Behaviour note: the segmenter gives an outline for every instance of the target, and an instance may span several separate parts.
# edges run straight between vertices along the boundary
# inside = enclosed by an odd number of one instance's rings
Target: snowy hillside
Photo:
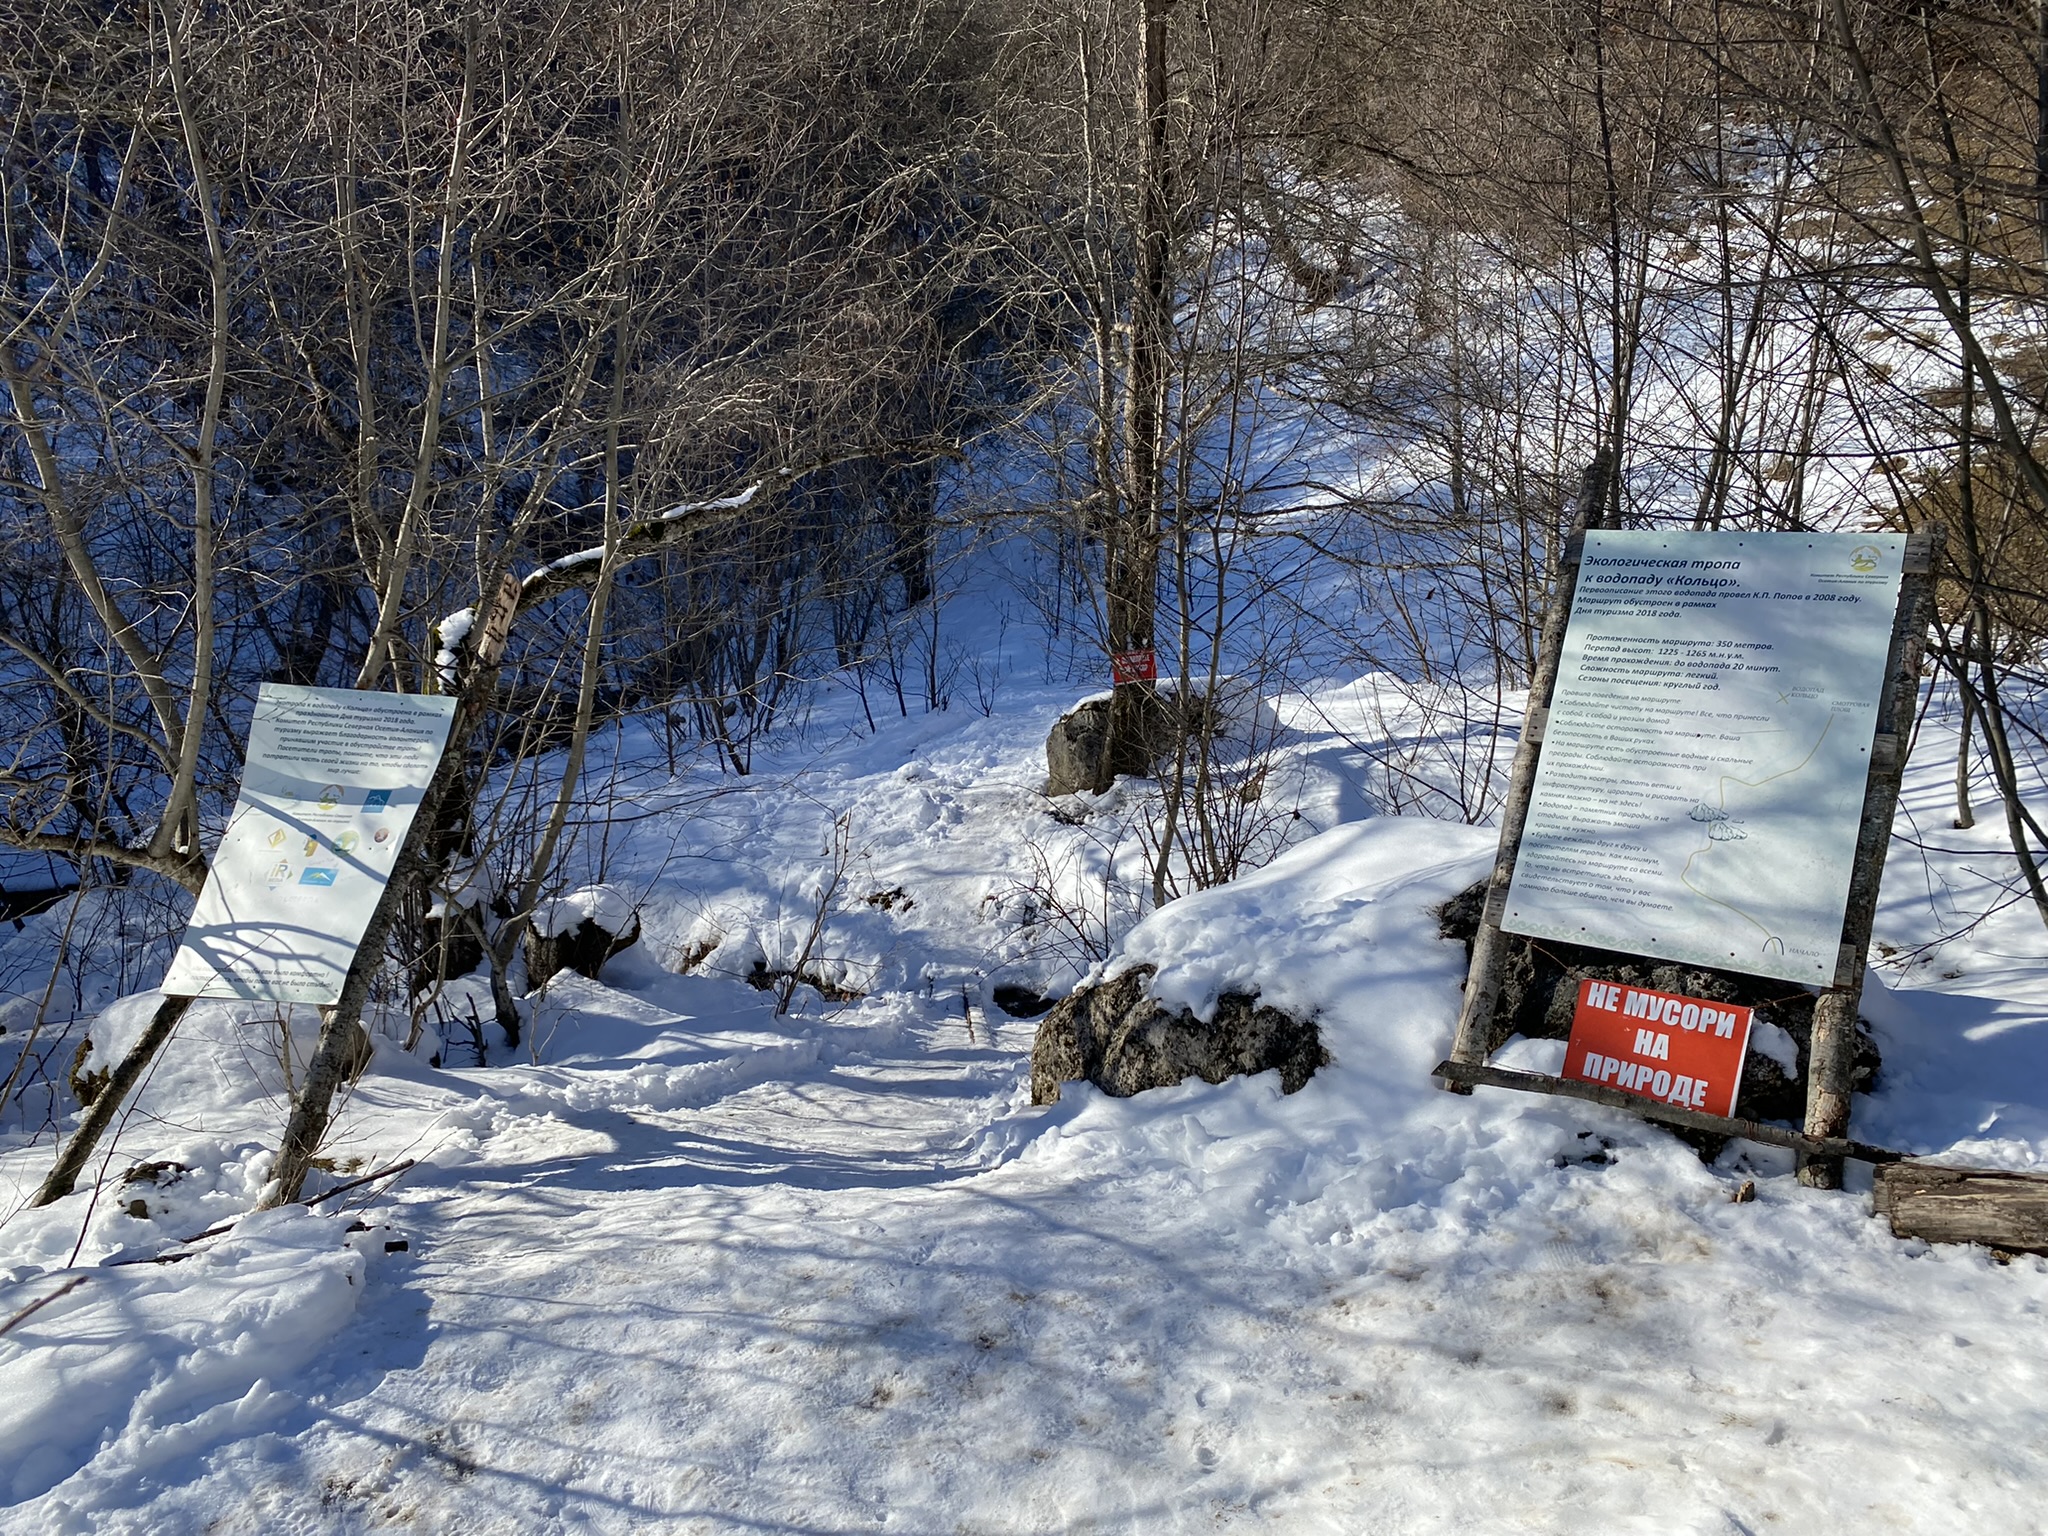
[[[107,6],[27,0],[0,63],[8,123],[0,409],[0,1536],[1123,1533],[2048,1536],[2048,1240],[1997,1232],[2020,1253],[1895,1237],[1895,1174],[1793,1164],[1790,1114],[1886,1165],[1916,1158],[2036,1177],[1943,1180],[1946,1209],[2048,1188],[2048,5],[1559,5],[1550,0],[839,0]],[[1561,1093],[1442,1089],[1432,1070],[1554,1089],[1578,975],[1626,993],[1597,1054],[1645,1091],[1745,1116],[1666,1127]],[[1516,878],[1488,888],[1504,823]]]
[[[1282,701],[1291,849],[1233,885],[1168,904],[1123,937],[1111,960],[1157,964],[1156,993],[1201,1009],[1228,987],[1318,1015],[1334,1061],[1292,1097],[1270,1075],[1114,1100],[1078,1084],[1050,1111],[1027,1104],[1033,1024],[989,1001],[1000,983],[1062,991],[1088,966],[1087,932],[1046,916],[1048,899],[1117,912],[1113,857],[1135,845],[1139,791],[1052,804],[1037,793],[1051,693],[986,718],[954,712],[836,736],[817,723],[754,777],[634,823],[604,872],[640,907],[646,936],[597,982],[559,977],[517,1052],[487,1028],[484,1066],[451,1029],[439,1069],[387,1039],[347,1105],[323,1188],[411,1157],[413,1170],[314,1207],[244,1218],[274,1146],[284,1080],[273,1014],[204,1004],[171,1047],[96,1183],[43,1212],[18,1209],[48,1152],[7,1155],[0,1320],[53,1295],[0,1342],[0,1528],[9,1532],[1094,1530],[1843,1532],[2041,1529],[2048,1472],[2047,1263],[1897,1241],[1868,1211],[1868,1179],[1842,1196],[1800,1189],[1783,1154],[1737,1143],[1711,1168],[1675,1138],[1614,1111],[1493,1091],[1453,1098],[1427,1078],[1448,1044],[1464,962],[1430,910],[1483,871],[1494,835],[1454,821],[1368,813],[1385,774],[1384,704],[1370,683]],[[1899,959],[1868,991],[1887,1066],[1855,1125],[1864,1138],[2015,1167],[2048,1162],[2048,999],[2027,914],[2009,906],[1942,943],[2004,898],[1993,833],[1948,831],[1940,719],[1925,727],[1878,933]],[[815,925],[817,973],[844,1001],[798,986],[786,1017],[744,975],[792,964]],[[147,1014],[145,995],[93,1027],[101,1056]],[[1554,1069],[1557,1044],[1516,1042],[1507,1062]],[[1415,732],[1412,762],[1452,772]]]

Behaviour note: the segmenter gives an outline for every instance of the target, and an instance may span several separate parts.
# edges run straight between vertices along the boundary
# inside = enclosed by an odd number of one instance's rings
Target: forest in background
[[[250,704],[263,681],[457,694],[457,732],[384,927],[401,1009],[464,961],[487,963],[511,1028],[516,955],[573,834],[593,730],[645,719],[677,766],[744,776],[758,740],[826,686],[853,688],[869,712],[967,707],[947,607],[970,560],[1004,562],[1077,680],[1107,681],[1109,655],[1154,649],[1170,698],[1374,670],[1485,727],[1528,671],[1558,540],[1583,482],[1614,526],[1770,530],[1948,526],[1933,663],[1962,702],[1964,757],[1990,768],[2021,894],[2048,917],[2031,789],[2044,743],[2031,711],[2048,580],[2041,425],[2048,394],[2048,8],[2035,4],[1371,4],[1356,0],[882,0],[416,7],[32,3],[0,23],[0,103],[6,110],[0,436],[0,841],[69,884],[124,888],[122,947],[175,933],[233,797]],[[1225,880],[1263,855],[1259,751],[1189,710],[1160,754],[1154,688],[1117,687],[1105,770],[1153,773],[1162,799],[1151,901]],[[1484,820],[1493,788],[1484,768],[1456,794],[1419,788],[1405,808]],[[476,616],[502,601],[514,614],[503,656],[488,654]]]

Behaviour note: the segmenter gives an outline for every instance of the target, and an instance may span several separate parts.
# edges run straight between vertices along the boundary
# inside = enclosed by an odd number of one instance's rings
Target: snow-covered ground
[[[96,1183],[44,1212],[18,1210],[50,1142],[0,1152],[0,1320],[55,1294],[0,1342],[0,1530],[11,1532],[1275,1531],[2022,1532],[2048,1530],[2048,1263],[1898,1241],[1869,1212],[1867,1169],[1847,1195],[1800,1189],[1781,1154],[1737,1143],[1711,1168],[1675,1139],[1618,1112],[1488,1090],[1458,1099],[1427,1079],[1448,1044],[1464,962],[1429,910],[1484,870],[1490,829],[1372,810],[1472,762],[1470,744],[1371,679],[1278,701],[1293,730],[1265,785],[1291,848],[1262,869],[1121,929],[1142,885],[1141,795],[1052,804],[1037,793],[1055,695],[1012,692],[992,717],[952,711],[834,735],[822,716],[714,797],[644,787],[596,874],[639,905],[645,937],[597,982],[558,977],[516,1052],[488,1030],[485,1066],[449,1031],[439,1069],[385,1039],[342,1116],[327,1184],[413,1157],[411,1172],[316,1207],[245,1219],[281,1122],[286,1060],[275,1015],[208,1004],[189,1015]],[[1938,715],[1922,729],[1878,930],[1895,955],[1868,988],[1887,1068],[1856,1112],[1858,1135],[1918,1151],[2022,1168],[2048,1162],[2048,945],[2028,904],[2012,902],[1996,819],[1951,831],[1953,725]],[[1157,992],[1199,1006],[1231,986],[1318,1013],[1334,1062],[1292,1097],[1267,1076],[1113,1100],[1077,1085],[1051,1110],[1028,1105],[1029,1022],[993,1006],[996,985],[1065,988],[1115,941],[1113,959],[1158,964]],[[746,986],[755,964],[809,974],[856,1001]],[[102,1056],[148,1011],[143,996],[93,1026]],[[1514,1042],[1508,1061],[1554,1068],[1556,1044]],[[51,945],[63,908],[31,921],[15,943]],[[183,1165],[127,1185],[121,1173],[148,1161]]]

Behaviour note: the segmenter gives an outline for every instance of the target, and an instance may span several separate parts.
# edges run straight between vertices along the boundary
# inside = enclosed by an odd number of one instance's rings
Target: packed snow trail
[[[1201,954],[1200,965],[1162,970],[1162,989],[1200,997],[1245,962],[1273,965],[1273,989],[1323,990],[1336,1063],[1293,1097],[1268,1076],[1110,1100],[1080,1087],[1049,1112],[1022,1102],[1030,1023],[980,1016],[972,1044],[955,1001],[878,997],[831,1020],[780,1020],[742,987],[624,966],[615,986],[561,982],[550,1064],[366,1078],[352,1112],[365,1151],[427,1158],[377,1209],[411,1248],[370,1265],[360,1307],[315,1364],[175,1425],[168,1450],[130,1435],[0,1521],[18,1532],[1274,1531],[2038,1532],[2048,1478],[2048,1265],[1897,1242],[1857,1198],[1802,1190],[1758,1148],[1709,1169],[1671,1137],[1614,1112],[1489,1092],[1458,1100],[1429,1088],[1426,1067],[1449,1029],[1460,951],[1435,940],[1428,905],[1484,865],[1487,836],[1437,823],[1381,821],[1330,833],[1231,892],[1176,903],[1133,938],[1136,952]]]
[[[1465,960],[1431,913],[1491,862],[1492,831],[1367,811],[1357,748],[1381,719],[1364,686],[1334,691],[1291,752],[1300,845],[1228,886],[1173,901],[1128,935],[1111,964],[1155,963],[1154,993],[1200,1010],[1233,987],[1318,1019],[1334,1062],[1292,1097],[1269,1076],[1111,1100],[1081,1085],[1048,1111],[1024,1101],[1031,1024],[985,1010],[979,985],[999,976],[1061,991],[1073,976],[1033,975],[1030,912],[1048,866],[1097,894],[1125,801],[1053,806],[1036,792],[1043,721],[916,718],[777,779],[763,774],[615,849],[612,875],[633,882],[647,936],[594,982],[557,977],[520,1048],[477,1068],[454,1037],[409,1056],[386,1039],[336,1125],[333,1179],[417,1157],[410,1174],[316,1210],[247,1214],[266,1178],[287,1087],[274,1012],[208,1003],[187,1015],[96,1184],[44,1211],[18,1209],[48,1153],[21,1143],[1,1155],[0,1319],[85,1277],[0,1342],[0,1533],[961,1532],[1841,1532],[2048,1531],[2048,1263],[1895,1241],[1866,1198],[1801,1190],[1780,1154],[1737,1142],[1710,1168],[1674,1138],[1619,1112],[1491,1090],[1455,1099],[1428,1079],[1450,1038]],[[1953,1162],[2048,1166],[2048,983],[2031,914],[2003,891],[1997,827],[1903,839],[1949,816],[1948,746],[1916,753],[1865,1000],[1886,1059],[1877,1093],[1857,1099],[1860,1135]],[[803,990],[789,1018],[735,978],[789,960],[812,924],[822,834],[847,813],[862,850],[828,936],[829,978],[870,995],[840,1007]],[[154,1005],[144,992],[92,1018],[94,1049],[112,1057]],[[102,1267],[227,1223],[186,1262]],[[1561,1043],[1513,1041],[1504,1063],[1554,1071]],[[450,992],[446,1019],[491,1005],[475,977]],[[124,1186],[122,1168],[149,1159],[171,1172]],[[960,983],[977,987],[970,1039]]]

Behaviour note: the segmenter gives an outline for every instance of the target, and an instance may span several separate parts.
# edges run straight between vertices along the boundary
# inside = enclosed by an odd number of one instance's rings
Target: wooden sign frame
[[[1757,1138],[1752,1123],[1695,1114],[1678,1123],[1792,1145],[1800,1152],[1800,1179],[1810,1187],[1840,1188],[1843,1156],[1863,1156],[1848,1139],[1858,1011],[1871,931],[1915,711],[1937,558],[1946,536],[1943,526],[1935,523],[1908,536],[1835,974],[1816,1000],[1810,1041],[1804,1134]],[[1486,1064],[1486,1047],[1499,998],[1507,937],[1500,925],[1528,817],[1587,532],[1602,526],[1612,462],[1603,453],[1585,472],[1568,535],[1559,549],[1552,598],[1542,629],[1523,730],[1510,773],[1496,858],[1488,881],[1451,1056],[1437,1074],[1451,1091],[1469,1093],[1475,1082],[1565,1093],[1649,1114],[1650,1103],[1605,1091],[1598,1097],[1538,1074],[1505,1073]]]

